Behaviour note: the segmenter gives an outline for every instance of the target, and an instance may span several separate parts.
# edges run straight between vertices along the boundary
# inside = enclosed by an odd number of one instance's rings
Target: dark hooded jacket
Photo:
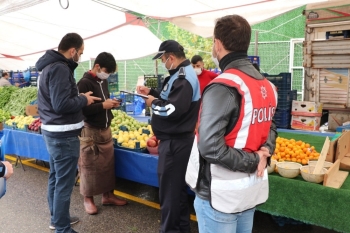
[[[42,72],[39,79],[38,96],[38,111],[43,125],[72,125],[83,121],[84,117],[82,112],[82,108],[87,105],[87,99],[84,95],[79,95],[76,83],[74,77],[74,71],[78,64],[73,61],[68,59],[58,52],[53,50],[49,50],[38,60],[35,66],[38,70]],[[44,130],[42,128],[42,134],[51,137],[59,138],[76,136],[80,134],[81,128],[62,132],[55,132]]]

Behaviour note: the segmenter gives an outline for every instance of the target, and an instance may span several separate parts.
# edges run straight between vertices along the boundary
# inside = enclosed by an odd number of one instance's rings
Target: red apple
[[[150,137],[147,141],[147,146],[152,147],[156,147],[157,145],[157,141],[156,141],[151,138]]]

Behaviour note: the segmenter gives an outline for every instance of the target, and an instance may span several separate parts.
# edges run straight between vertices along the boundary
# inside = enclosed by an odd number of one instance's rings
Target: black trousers
[[[160,233],[190,233],[190,214],[188,202],[187,186],[185,180],[185,176],[188,162],[194,139],[194,134],[193,137],[178,139],[174,139],[164,140],[160,142],[158,149],[159,154],[158,169],[159,193],[161,213],[161,220]]]

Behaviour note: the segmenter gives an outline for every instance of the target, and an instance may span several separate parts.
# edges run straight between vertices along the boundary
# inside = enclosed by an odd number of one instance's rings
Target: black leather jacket
[[[200,114],[199,137],[198,148],[202,159],[196,191],[194,190],[199,197],[206,200],[210,200],[210,194],[209,190],[211,177],[210,170],[210,163],[219,164],[224,167],[233,171],[237,171],[251,173],[256,171],[259,160],[258,154],[246,152],[235,148],[228,147],[225,142],[224,136],[230,132],[235,125],[239,117],[240,109],[241,97],[235,89],[221,84],[213,84],[206,87],[202,99],[202,110]],[[220,66],[222,70],[226,70],[230,68],[235,68],[240,70],[252,77],[263,80],[263,76],[253,67],[248,59],[246,54],[236,54],[232,53],[225,56],[220,62]],[[263,146],[267,147],[272,155],[275,148],[275,142],[277,135],[277,129],[274,122],[272,122],[268,140]],[[216,113],[214,118],[212,112],[214,111]]]

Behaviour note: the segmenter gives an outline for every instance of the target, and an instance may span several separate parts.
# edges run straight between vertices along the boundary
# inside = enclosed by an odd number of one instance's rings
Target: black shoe
[[[79,222],[79,218],[77,217],[70,217],[70,225],[73,225]],[[49,229],[54,230],[55,230],[55,225],[54,224],[50,224]],[[75,232],[72,228],[72,233],[75,233],[76,231]]]

